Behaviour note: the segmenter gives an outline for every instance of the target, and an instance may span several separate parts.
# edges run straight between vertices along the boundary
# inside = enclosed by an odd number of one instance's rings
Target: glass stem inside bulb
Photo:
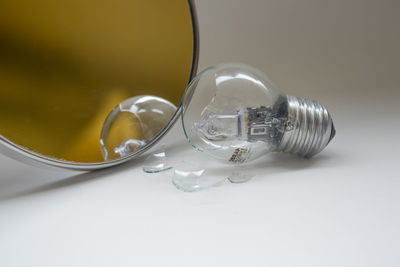
[[[193,130],[197,132],[201,135],[208,140],[213,141],[217,141],[230,140],[234,139],[241,138],[244,129],[242,129],[243,125],[242,121],[244,117],[242,112],[238,111],[234,114],[217,114],[212,112],[207,114],[203,116],[201,122],[194,122]]]
[[[256,108],[252,108],[248,107],[246,111],[241,111],[239,110],[234,113],[228,114],[225,113],[217,114],[213,112],[207,113],[202,117],[201,121],[194,123],[193,129],[203,140],[214,141],[244,140],[253,143],[259,141],[265,142],[272,144],[279,142],[287,122],[287,117],[271,108],[261,106]]]

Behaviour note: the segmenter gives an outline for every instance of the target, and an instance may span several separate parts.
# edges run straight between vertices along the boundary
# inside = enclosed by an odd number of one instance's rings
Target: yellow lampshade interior
[[[192,65],[193,43],[193,30],[188,4],[185,0],[170,1],[104,0],[60,0],[56,1],[44,0],[1,0],[0,9],[0,135],[20,146],[49,157],[77,162],[97,162],[103,160],[99,144],[100,131],[107,115],[115,105],[127,98],[139,95],[155,95],[166,99],[178,106],[189,78]],[[139,129],[132,127],[125,131],[136,131],[140,137]]]

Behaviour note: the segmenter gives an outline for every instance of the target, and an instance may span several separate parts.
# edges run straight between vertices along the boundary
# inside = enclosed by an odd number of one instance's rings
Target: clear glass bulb
[[[176,111],[176,106],[164,99],[159,97],[146,95],[130,98],[122,102],[112,110],[104,122],[100,138],[100,146],[104,160],[110,160],[128,156],[147,144],[150,141],[165,127],[171,119]]]
[[[183,112],[182,121],[186,137],[190,144],[198,150],[206,152],[212,156],[225,162],[236,163],[243,163],[257,158],[272,151],[282,151],[299,154],[305,156],[311,156],[323,149],[334,135],[334,129],[331,118],[325,107],[317,102],[289,96],[283,93],[260,71],[250,66],[237,63],[225,63],[208,68],[199,74],[187,87],[183,101]]]

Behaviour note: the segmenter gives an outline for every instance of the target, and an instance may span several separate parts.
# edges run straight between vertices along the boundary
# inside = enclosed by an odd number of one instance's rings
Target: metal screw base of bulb
[[[332,119],[327,109],[320,103],[312,100],[299,98],[292,96],[288,96],[288,122],[280,144],[276,150],[279,151],[295,154],[306,157],[310,157],[318,153],[326,147],[335,134],[335,130]]]

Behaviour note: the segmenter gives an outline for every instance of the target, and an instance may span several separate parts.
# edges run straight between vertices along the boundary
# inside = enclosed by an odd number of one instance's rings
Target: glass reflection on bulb
[[[150,141],[166,126],[173,116],[176,111],[176,106],[164,99],[159,97],[145,95],[127,99],[118,105],[110,112],[103,125],[100,140],[100,146],[104,160],[111,160],[127,156],[137,151],[144,146]]]
[[[192,146],[201,151],[207,152],[212,156],[225,162],[236,163],[243,163],[257,158],[264,154],[274,151],[282,151],[299,154],[305,156],[311,156],[322,150],[333,137],[335,131],[330,116],[325,107],[314,101],[285,96],[261,71],[247,65],[235,63],[227,63],[211,67],[200,73],[189,85],[184,95],[182,121],[186,137]]]

